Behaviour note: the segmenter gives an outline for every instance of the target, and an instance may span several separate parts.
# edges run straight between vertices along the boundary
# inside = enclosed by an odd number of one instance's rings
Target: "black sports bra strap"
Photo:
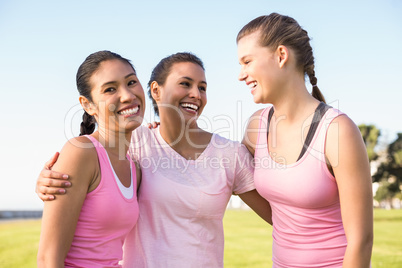
[[[267,136],[268,138],[269,127],[274,111],[273,107],[271,107],[271,108],[268,115],[267,128]]]
[[[327,111],[327,110],[332,107],[322,102],[320,102],[315,111],[315,113],[311,124],[306,138],[301,152],[297,160],[297,161],[302,158],[304,154],[307,150],[312,140],[320,122],[322,118]]]
[[[297,161],[301,159],[307,150],[312,140],[320,122],[322,118],[327,111],[327,110],[332,107],[322,102],[320,102],[315,111],[313,119],[311,124],[301,152],[297,160]],[[267,136],[268,138],[269,129],[269,125],[274,112],[273,106],[269,112],[268,116],[267,129]]]

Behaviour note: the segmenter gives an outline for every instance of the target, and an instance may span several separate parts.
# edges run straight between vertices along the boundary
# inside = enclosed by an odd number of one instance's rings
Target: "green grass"
[[[272,265],[271,257],[272,247],[272,239],[271,235],[272,231],[272,227],[260,218],[252,211],[227,210],[224,219],[225,243],[225,248],[224,263],[226,268],[239,267],[245,267],[249,268],[258,267],[271,267]]]
[[[374,210],[374,243],[372,259],[373,268],[383,267],[390,268],[398,268],[402,267],[402,210]]]
[[[225,268],[242,267],[252,268],[271,267],[271,247],[272,241],[271,234],[272,228],[250,211],[244,211],[228,210],[224,218],[225,238]],[[0,222],[0,268],[26,268],[36,267],[36,254],[38,245],[40,229],[40,220],[29,220],[25,221]],[[375,210],[374,217],[374,243],[372,261],[372,268],[386,267],[387,268],[397,268],[402,267],[402,210]]]
[[[40,228],[41,223],[40,220],[19,220],[21,221],[3,222],[0,223],[0,268],[27,268],[36,267],[36,256],[39,242]]]

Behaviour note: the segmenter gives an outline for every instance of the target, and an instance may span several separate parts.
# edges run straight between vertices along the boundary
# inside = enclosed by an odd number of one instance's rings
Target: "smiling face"
[[[151,85],[151,90],[154,98],[157,102],[161,119],[165,116],[175,117],[179,116],[179,117],[183,116],[185,122],[194,121],[200,116],[207,102],[206,90],[207,86],[204,69],[197,64],[190,62],[179,62],[172,65],[170,69],[170,72],[164,84],[160,85],[155,82]]]
[[[276,94],[280,84],[280,67],[281,69],[280,59],[277,52],[272,50],[268,47],[264,47],[259,44],[259,33],[258,31],[245,36],[238,41],[238,56],[241,69],[239,76],[239,81],[245,81],[251,91],[255,103],[271,103]]]
[[[145,99],[143,89],[133,69],[129,64],[117,59],[103,61],[95,73],[91,77],[89,82],[91,86],[91,92],[92,102],[81,96],[80,101],[83,106],[88,113],[95,116],[97,121],[99,130],[121,132],[130,132],[140,125],[141,125],[143,118],[145,106]]]

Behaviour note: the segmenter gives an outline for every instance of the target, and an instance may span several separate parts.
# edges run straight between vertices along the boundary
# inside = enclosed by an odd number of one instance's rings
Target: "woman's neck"
[[[177,119],[170,116],[164,116],[163,113],[160,117],[160,125],[159,130],[162,137],[171,147],[175,149],[188,148],[197,148],[201,146],[208,145],[209,141],[205,134],[211,134],[199,128],[197,124],[196,120],[188,122],[184,121],[183,118]]]
[[[292,84],[288,85],[282,90],[283,94],[278,98],[272,102],[275,112],[275,117],[278,118],[280,117],[291,123],[300,120],[300,119],[305,120],[307,115],[314,111],[319,102],[308,92],[303,80],[303,83]]]
[[[131,140],[132,133],[131,131],[127,132],[104,131],[100,128],[94,135],[107,151],[109,155],[109,156],[116,157],[120,160],[122,160],[126,159],[127,152],[129,147],[129,144]]]

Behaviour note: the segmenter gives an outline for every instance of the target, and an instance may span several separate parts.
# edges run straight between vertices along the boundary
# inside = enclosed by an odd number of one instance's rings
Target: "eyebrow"
[[[189,77],[183,76],[185,77],[181,77],[183,78],[191,81],[194,82],[194,79],[193,79]],[[205,81],[201,81],[201,83],[207,84],[207,82]]]
[[[239,61],[239,64],[241,64],[241,62],[244,62],[245,58],[250,57],[250,55],[246,55],[242,57],[241,57]]]
[[[102,87],[112,84],[114,84],[117,82],[115,81],[110,81],[108,82],[107,82],[103,84],[102,83]],[[136,76],[136,73],[134,72],[132,73],[131,73],[125,76],[124,79],[126,79],[131,76]]]

